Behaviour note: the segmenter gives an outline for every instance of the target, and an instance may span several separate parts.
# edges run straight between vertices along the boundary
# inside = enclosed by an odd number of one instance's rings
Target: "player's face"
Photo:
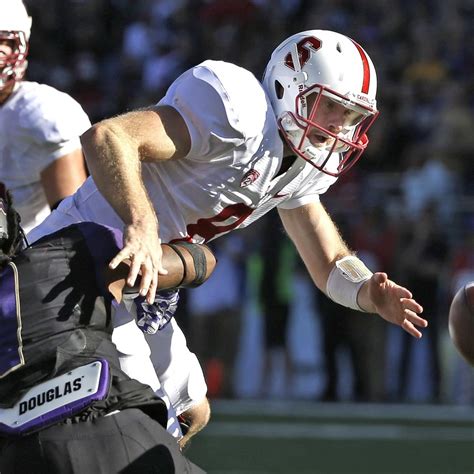
[[[13,46],[12,41],[6,40],[0,40],[0,72],[3,70],[5,63],[6,58],[13,53]]]
[[[12,41],[8,40],[0,40],[0,74],[2,74],[4,70],[7,65],[7,60],[14,50],[14,46]],[[4,103],[10,95],[14,85],[14,83],[7,84],[6,86],[2,86],[2,82],[0,82],[0,105]]]
[[[317,123],[321,127],[336,135],[344,133],[351,127],[358,124],[365,116],[355,111],[345,107],[329,97],[322,95],[317,106],[314,114],[308,118],[313,122]],[[335,139],[327,135],[323,131],[313,127],[309,131],[307,136],[313,146],[320,148],[331,146]],[[317,94],[312,94],[308,96],[308,110],[312,111],[318,96]]]

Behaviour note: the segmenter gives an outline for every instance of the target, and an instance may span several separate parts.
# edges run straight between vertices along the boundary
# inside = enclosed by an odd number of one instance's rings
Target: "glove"
[[[172,289],[157,293],[153,304],[147,303],[145,297],[139,296],[134,299],[134,303],[136,307],[136,318],[138,327],[145,333],[151,335],[164,328],[170,321],[174,317],[179,299],[179,289]]]

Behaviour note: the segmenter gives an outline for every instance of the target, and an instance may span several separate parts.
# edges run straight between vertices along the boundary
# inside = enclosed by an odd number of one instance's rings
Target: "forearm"
[[[141,162],[158,162],[181,158],[187,154],[190,146],[190,138],[184,121],[175,109],[168,107],[151,108],[128,113],[98,123],[82,135],[81,140],[89,170],[99,190],[126,224],[142,225],[149,227],[156,223],[156,215],[142,180],[141,169]]]
[[[138,145],[129,134],[125,133],[121,125],[111,121],[104,121],[92,127],[81,137],[81,141],[89,170],[99,190],[110,204],[126,225],[148,220],[152,223],[156,222],[156,216],[142,181],[141,174],[141,165]]]
[[[320,203],[315,203],[292,210],[281,210],[280,214],[286,230],[294,243],[313,281],[321,291],[326,292],[327,281],[336,261],[352,253],[343,240],[336,226]]]
[[[349,249],[342,238],[336,226],[320,203],[314,203],[291,211],[280,212],[284,223],[298,250],[313,280],[320,290],[334,301],[344,306],[363,311],[372,309],[372,305],[365,301],[358,301],[358,294],[365,281],[371,277],[372,273]]]

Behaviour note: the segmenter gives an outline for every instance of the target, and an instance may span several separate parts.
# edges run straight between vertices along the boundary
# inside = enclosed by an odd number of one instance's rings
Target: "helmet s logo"
[[[250,185],[254,182],[259,178],[260,174],[257,170],[253,169],[250,169],[244,176],[241,181],[240,186],[241,187],[246,187]]]
[[[297,44],[297,49],[301,67],[303,67],[308,61],[312,52],[316,52],[317,50],[321,48],[322,42],[318,39],[314,37],[307,37],[300,40]],[[285,57],[285,65],[291,69],[295,70],[291,53],[288,53]]]

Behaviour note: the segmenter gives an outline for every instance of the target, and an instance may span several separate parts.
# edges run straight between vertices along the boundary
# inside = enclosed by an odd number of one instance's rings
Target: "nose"
[[[328,117],[327,123],[327,127],[330,132],[338,134],[337,133],[341,132],[344,126],[344,117],[343,112],[337,111],[333,111]]]

